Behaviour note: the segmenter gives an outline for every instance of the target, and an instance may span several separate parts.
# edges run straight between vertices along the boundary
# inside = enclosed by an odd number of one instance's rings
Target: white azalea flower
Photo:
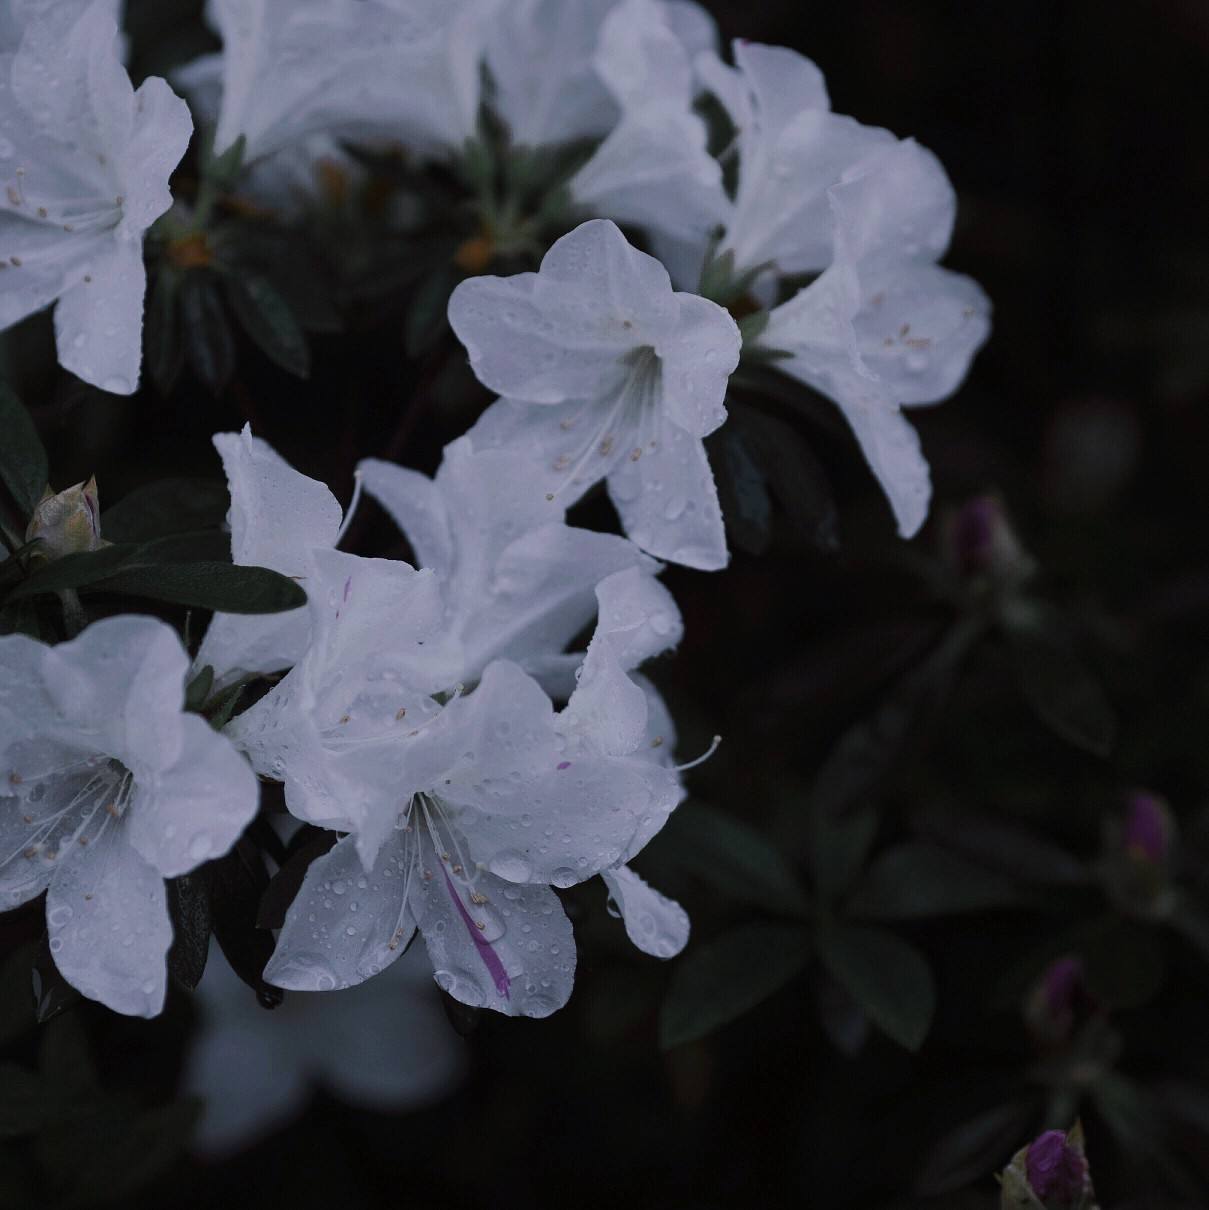
[[[629,537],[652,555],[707,570],[725,566],[727,555],[721,514],[702,439],[725,420],[725,388],[739,358],[740,336],[727,312],[703,298],[673,291],[666,270],[656,260],[632,248],[611,221],[593,219],[553,244],[539,271],[506,278],[483,276],[464,281],[450,297],[449,316],[480,381],[505,397],[489,408],[469,434],[476,449],[505,446],[531,455],[533,489],[565,507],[603,477]]]
[[[258,790],[255,776],[239,753],[200,716],[182,711],[188,657],[173,629],[150,617],[122,616],[94,623],[72,641],[51,648],[23,636],[0,637],[0,895],[13,907],[45,891],[50,950],[61,973],[81,993],[122,1013],[151,1017],[161,1012],[166,988],[165,956],[173,938],[163,883],[228,850],[257,811]]]
[[[444,684],[476,681],[488,663],[499,657],[513,660],[553,692],[569,695],[581,655],[563,654],[569,641],[591,620],[596,607],[595,586],[609,574],[635,566],[653,573],[659,566],[623,537],[569,527],[563,523],[561,511],[531,489],[531,468],[524,454],[506,449],[475,452],[465,436],[448,445],[435,479],[380,460],[363,461],[357,469],[364,489],[382,504],[410,540],[419,565],[436,573],[445,608],[440,640],[425,646],[425,657],[444,670]]]
[[[214,148],[220,155],[244,135],[247,164],[323,132],[359,138],[404,138],[434,122],[448,138],[454,124],[460,124],[457,141],[473,132],[478,103],[478,42],[468,40],[480,21],[467,22],[487,0],[211,0],[206,12],[224,41],[222,53],[199,58],[175,76],[203,109],[217,112]]]
[[[941,401],[959,387],[973,356],[989,334],[990,302],[972,279],[940,268],[935,263],[948,246],[955,214],[955,195],[937,159],[910,139],[878,153],[849,172],[829,192],[836,250],[834,264],[798,296],[772,311],[760,343],[791,354],[777,366],[835,400],[849,422],[870,466],[886,493],[903,537],[916,534],[928,513],[931,477],[916,432],[903,415],[901,407]]]
[[[251,990],[232,971],[217,945],[212,945],[205,973],[197,991],[202,1022],[186,1058],[183,1083],[185,1093],[201,1098],[204,1107],[192,1143],[193,1151],[219,1159],[249,1147],[303,1112],[316,1087],[325,1089],[350,1106],[391,1112],[419,1109],[453,1093],[461,1082],[466,1066],[465,1047],[446,1021],[425,957],[417,953],[405,956],[380,978],[335,998],[292,994],[275,1010],[266,1013]]]
[[[508,126],[513,144],[537,147],[605,136],[619,120],[621,108],[597,69],[596,54],[604,19],[618,6],[618,0],[514,0],[499,9],[486,44],[486,63],[493,81],[492,107]],[[666,0],[658,5],[668,25],[690,57],[716,45],[716,31],[710,16],[691,0]]]
[[[736,195],[728,208],[725,233],[717,254],[732,252],[738,272],[769,264],[785,275],[826,269],[832,258],[832,221],[826,192],[852,166],[878,149],[894,143],[894,135],[831,112],[822,73],[810,60],[791,49],[740,41],[734,43],[735,68],[728,67],[712,52],[698,56],[696,67],[700,78],[727,111],[735,127],[738,174]]]
[[[226,471],[231,497],[228,519],[234,564],[266,567],[297,580],[305,589],[312,572],[312,551],[333,548],[341,535],[342,508],[326,485],[298,473],[265,442],[253,436],[247,425],[240,433],[219,433],[212,438]],[[250,674],[265,674],[291,668],[306,651],[310,633],[310,613],[303,608],[264,616],[215,613],[194,662],[195,671],[207,666],[214,668],[216,689]]]
[[[193,126],[187,108],[162,79],[149,78],[135,91],[122,64],[113,0],[99,0],[89,5],[43,6],[29,16],[16,52],[0,54],[0,172],[4,189],[0,209],[0,330],[56,301],[55,326],[59,363],[85,381],[117,394],[132,394],[139,380],[143,303],[146,279],[142,256],[143,232],[172,205],[167,181],[188,145]]]
[[[706,124],[692,110],[696,89],[691,54],[683,38],[694,36],[686,31],[678,36],[671,10],[651,0],[622,0],[605,19],[595,60],[597,70],[621,109],[622,119],[568,185],[575,202],[589,210],[647,230],[661,258],[679,264],[683,247],[704,249],[709,235],[725,221],[728,206],[719,163],[708,153]]]
[[[678,773],[663,760],[663,736],[649,733],[662,716],[649,709],[647,691],[626,670],[679,638],[680,620],[669,593],[636,567],[607,578],[598,589],[601,621],[567,709],[557,714],[538,685],[511,662],[495,661],[469,696],[456,698],[399,739],[359,748],[358,775],[378,782],[377,821],[361,813],[373,835],[349,835],[309,868],[264,977],[282,987],[322,991],[360,983],[390,965],[419,928],[441,986],[456,999],[515,1015],[544,1016],[561,1006],[570,994],[575,966],[574,937],[551,886],[567,887],[605,870],[642,896],[621,867],[655,834],[682,797]],[[354,721],[381,736],[397,725],[387,697]],[[651,941],[651,950],[673,952],[679,939],[674,927]]]

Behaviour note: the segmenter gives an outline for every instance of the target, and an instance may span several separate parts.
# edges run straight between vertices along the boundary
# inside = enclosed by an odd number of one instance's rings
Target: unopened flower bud
[[[1095,1196],[1085,1155],[1081,1127],[1077,1124],[1070,1132],[1055,1130],[1046,1131],[1026,1147],[1018,1151],[1001,1177],[1001,1210],[1096,1210]]]
[[[90,478],[87,483],[80,483],[56,494],[47,488],[40,502],[36,506],[25,535],[27,541],[39,540],[38,553],[47,558],[57,558],[70,553],[95,550],[106,544],[101,537],[99,502],[95,478]]]
[[[1094,1000],[1087,987],[1084,964],[1079,957],[1067,955],[1051,962],[1028,994],[1023,1008],[1026,1026],[1035,1043],[1045,1049],[1060,1047],[1069,1041],[1077,1025],[1094,1009]]]
[[[1110,895],[1121,909],[1131,914],[1152,917],[1165,915],[1173,905],[1174,899],[1170,870],[1176,827],[1171,811],[1162,799],[1148,791],[1140,790],[1129,795],[1123,817],[1109,829],[1104,867]]]
[[[981,495],[972,498],[950,515],[944,533],[945,553],[950,563],[963,579],[985,578],[999,584],[1019,584],[1028,579],[1035,571],[1035,562],[1019,542],[1001,501],[993,495]]]

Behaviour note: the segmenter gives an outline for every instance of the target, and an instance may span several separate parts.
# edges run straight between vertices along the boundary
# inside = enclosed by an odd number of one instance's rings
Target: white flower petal
[[[192,713],[180,719],[183,743],[178,759],[147,785],[141,786],[129,809],[127,841],[165,877],[176,877],[229,850],[258,810],[259,788],[255,773],[226,737],[215,732],[203,718]]]
[[[221,458],[231,491],[231,504],[228,518],[232,535],[232,556],[235,564],[267,567],[298,580],[305,588],[312,573],[311,551],[334,546],[341,526],[342,508],[326,486],[297,472],[246,426],[242,433],[218,433],[213,440]],[[216,686],[220,688],[248,674],[263,674],[288,668],[302,656],[309,638],[311,625],[309,610],[299,609],[261,617],[218,613],[212,618],[193,668],[214,667]]]
[[[126,842],[120,823],[108,824],[87,846],[69,845],[59,861],[47,893],[47,920],[50,950],[61,973],[82,994],[126,1015],[153,1017],[162,1010],[167,978],[165,958],[173,937],[161,875]]]
[[[94,738],[95,749],[121,761],[140,778],[167,769],[177,759],[183,744],[182,714],[187,655],[174,629],[158,619],[137,615],[121,615],[93,623],[76,638],[44,651],[41,673],[45,689],[63,717]]]
[[[404,533],[414,553],[417,566],[431,570],[444,577],[451,571],[454,557],[450,525],[442,494],[433,480],[417,471],[377,459],[366,459],[358,464],[357,471],[365,491],[381,505]]]
[[[694,436],[703,437],[718,428],[726,419],[724,401],[730,376],[738,366],[742,342],[738,327],[729,313],[715,303],[692,294],[678,293],[676,297],[680,306],[680,321],[674,337],[656,348],[662,367],[662,399],[668,415],[678,426]]]
[[[576,953],[571,926],[555,894],[546,886],[515,886],[486,872],[478,874],[473,891],[450,877],[429,845],[431,878],[414,882],[410,897],[434,970],[434,979],[443,990],[461,1002],[515,1016],[546,1017],[565,1004],[573,987]],[[486,903],[474,902],[471,893],[486,898]]]
[[[143,309],[146,279],[140,242],[116,242],[90,260],[88,277],[63,293],[53,315],[59,364],[83,380],[113,394],[130,395],[138,388],[142,355]]]
[[[610,897],[621,913],[628,936],[637,948],[650,955],[665,959],[670,958],[681,952],[688,941],[690,930],[689,916],[678,903],[657,892],[627,866],[623,865],[611,870],[602,871],[601,875],[608,888]]]
[[[729,558],[717,491],[702,441],[670,422],[658,427],[653,450],[648,441],[639,460],[621,459],[608,478],[608,490],[628,536],[641,548],[659,558],[704,570],[716,570],[726,566]]]
[[[312,863],[288,912],[273,955],[264,972],[265,980],[276,986],[297,991],[324,991],[352,987],[381,972],[399,957],[410,940],[415,927],[405,896],[408,873],[398,842],[383,846],[372,868],[363,867],[353,837],[345,837],[327,854]]]

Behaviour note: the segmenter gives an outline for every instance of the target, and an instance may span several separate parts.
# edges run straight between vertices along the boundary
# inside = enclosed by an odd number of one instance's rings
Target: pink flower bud
[[[1052,1130],[1042,1134],[1028,1147],[1025,1160],[1025,1168],[1028,1184],[1033,1192],[1047,1207],[1062,1208],[1080,1206],[1089,1189],[1088,1165],[1080,1147],[1073,1145],[1064,1131]]]

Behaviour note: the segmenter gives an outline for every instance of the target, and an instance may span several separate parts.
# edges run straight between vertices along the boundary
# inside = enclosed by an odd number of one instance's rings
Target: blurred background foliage
[[[962,199],[950,267],[976,276],[996,303],[994,335],[956,399],[916,415],[937,487],[931,523],[906,547],[839,417],[804,389],[774,390],[760,373],[735,384],[731,422],[712,441],[736,553],[724,574],[665,573],[687,621],[680,654],[652,670],[680,725],[684,759],[722,733],[719,754],[688,776],[692,797],[637,866],[690,910],[695,934],[686,955],[667,967],[635,954],[591,887],[567,894],[581,952],[576,991],[566,1010],[541,1023],[454,1014],[471,1074],[446,1102],[417,1114],[372,1115],[322,1094],[298,1123],[221,1165],[178,1155],[195,1110],[173,1096],[195,1008],[181,991],[150,1025],[77,1003],[33,1029],[33,1006],[6,979],[0,1038],[28,1076],[0,1111],[0,1189],[54,1173],[55,1204],[206,1205],[549,1205],[991,1207],[999,1201],[992,1174],[1034,1133],[1082,1115],[1098,1192],[1105,1207],[1204,1206],[1209,1180],[1209,649],[1209,104],[1209,9],[1199,0],[1026,0],[1010,5],[708,1],[725,34],[795,46],[824,68],[835,109],[916,137],[944,161]],[[377,158],[361,180],[329,173],[321,213],[287,241],[251,206],[226,198],[203,262],[179,247],[163,254],[147,347],[152,381],[130,400],[99,394],[57,369],[45,316],[7,335],[2,354],[48,445],[56,489],[97,473],[103,507],[156,477],[219,475],[209,435],[244,423],[347,500],[357,459],[374,454],[428,470],[487,401],[441,317],[449,289],[479,256],[467,182]],[[213,45],[192,2],[130,0],[134,72],[160,72]],[[37,905],[0,919],[10,970],[29,970],[41,922]],[[348,543],[358,553],[408,554],[384,516],[367,506]],[[610,508],[596,495],[572,514],[585,526],[611,527]],[[1139,791],[1153,795],[1151,841],[1137,837]],[[525,267],[523,246],[491,269]],[[239,299],[254,265],[261,296]]]

